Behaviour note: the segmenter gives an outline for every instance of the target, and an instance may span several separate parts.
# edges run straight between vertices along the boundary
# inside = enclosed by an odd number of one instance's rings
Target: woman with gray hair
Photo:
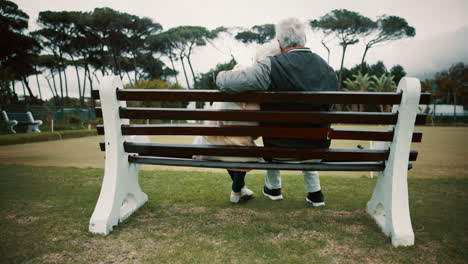
[[[305,25],[298,18],[289,18],[279,22],[276,26],[276,37],[281,50],[281,54],[260,60],[251,67],[246,68],[241,71],[223,71],[218,74],[216,82],[220,90],[232,93],[251,91],[336,91],[338,84],[335,72],[322,58],[305,47],[306,40]],[[329,139],[318,140],[291,138],[273,138],[263,137],[264,146],[291,148],[311,147],[316,148],[327,148],[331,145]],[[325,205],[317,171],[302,171],[307,191],[306,201],[315,206],[321,206]],[[267,170],[263,194],[272,200],[279,200],[283,199],[281,191],[281,176],[279,170]],[[280,104],[261,104],[261,110],[278,111],[330,111],[332,106],[326,105]],[[312,127],[330,128],[330,124],[317,124]],[[263,125],[275,126],[270,123]],[[286,124],[279,124],[285,127]],[[303,124],[309,127],[311,125]]]
[[[232,190],[230,196],[230,203],[239,203],[241,199],[246,200],[250,199],[254,194],[245,184],[245,177],[248,170],[238,170],[232,169],[227,170],[232,180]],[[194,140],[193,144],[218,145],[256,146],[255,142],[256,138],[249,136],[197,136]],[[255,103],[216,102],[211,107],[211,109],[253,110],[259,110],[260,106]],[[261,60],[269,56],[273,56],[279,54],[281,51],[277,42],[267,43],[256,48],[255,61]],[[240,161],[244,162],[251,161],[258,161],[258,158],[225,157],[197,156],[192,157],[196,159],[232,161]],[[217,121],[207,121],[206,124],[211,125],[225,126],[240,125],[259,125],[254,122]],[[237,64],[232,71],[241,71],[248,67]]]

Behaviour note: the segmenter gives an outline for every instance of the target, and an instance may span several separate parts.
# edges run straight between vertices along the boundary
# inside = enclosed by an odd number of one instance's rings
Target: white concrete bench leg
[[[393,246],[409,246],[414,245],[414,234],[411,223],[409,207],[407,179],[408,165],[408,161],[419,101],[420,95],[420,81],[414,78],[404,78],[399,82],[398,91],[403,93],[401,104],[393,107],[393,112],[398,112],[398,122],[394,128],[394,138],[390,148],[390,154],[384,171],[379,173],[379,177],[371,199],[367,204],[367,211],[375,220],[385,234],[391,237]]]
[[[369,144],[369,149],[382,150],[389,149],[390,147],[390,142],[382,141],[370,141]],[[371,171],[370,174],[370,175],[371,180],[374,176],[375,171]],[[377,175],[380,175],[379,171],[378,173],[377,171]]]
[[[27,129],[27,133],[38,132],[38,133],[41,132],[39,128],[40,125],[42,125],[42,121],[40,120],[34,120],[34,119],[31,112],[28,111],[27,114],[31,123],[34,123],[30,125],[28,125]]]
[[[125,153],[123,146],[124,141],[148,141],[147,137],[124,137],[121,133],[121,125],[130,123],[128,119],[120,119],[119,114],[119,106],[125,106],[127,103],[117,100],[115,89],[101,89],[100,94],[105,133],[105,142],[106,146],[105,159],[105,172],[101,190],[95,209],[90,220],[89,231],[93,233],[107,234],[112,231],[113,227],[128,217],[140,207],[148,200],[148,196],[141,190],[138,180],[139,165],[128,163],[128,153]]]
[[[3,118],[3,119],[6,123],[8,127],[13,134],[16,134],[16,130],[15,132],[14,127],[19,123],[15,120],[10,120],[6,112],[6,111],[2,110],[4,111],[1,111]]]
[[[19,123],[15,120],[11,120],[13,121],[8,121],[8,125],[10,130],[13,134],[16,134],[16,130],[15,132],[14,127]]]

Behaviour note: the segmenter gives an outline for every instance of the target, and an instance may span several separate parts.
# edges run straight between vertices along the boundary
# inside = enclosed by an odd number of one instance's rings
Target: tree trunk
[[[54,93],[54,91],[49,79],[44,76],[44,77],[48,84],[48,86],[53,96],[55,102],[57,99],[56,97],[58,96]]]
[[[181,63],[183,68],[184,75],[186,80],[187,85],[187,89],[191,90],[189,89],[191,89],[189,83],[188,78],[186,73],[185,64],[184,66],[183,56],[180,56]]]
[[[112,57],[114,62],[115,67],[119,76],[122,81],[123,79],[121,72],[120,65],[117,60],[117,58],[115,52],[113,48],[111,48]]]
[[[60,98],[58,92],[55,79],[55,76],[53,72],[51,72],[53,83],[53,87],[54,87],[57,98]],[[57,99],[58,100],[61,102],[61,100]]]
[[[100,83],[99,79],[96,73],[96,70],[95,72],[94,70],[93,75],[98,83],[99,85]]]
[[[370,46],[368,45],[366,45],[364,53],[362,57],[361,64],[361,71],[363,71],[364,64],[365,62],[365,58],[367,53],[370,48]]]
[[[32,104],[35,100],[35,96],[34,96],[30,87],[29,84],[27,77],[23,77],[22,79],[22,83],[24,83],[23,90],[25,85],[26,86],[26,90],[27,89],[30,96],[31,102]]]
[[[58,72],[60,84],[61,95],[61,99],[63,102],[64,94],[63,87],[63,83],[61,82],[63,82],[60,68],[58,71]]]
[[[341,62],[340,69],[338,84],[338,90],[342,89],[341,88],[342,82],[343,69],[345,54],[347,46],[348,45],[343,45],[343,50]]]
[[[130,75],[128,71],[125,71],[131,87],[132,85],[133,87],[133,85]],[[135,85],[137,81],[136,80],[137,80],[136,75],[135,73],[135,83]]]
[[[87,69],[86,71],[87,66],[85,65],[84,71],[83,84],[83,90],[81,95],[79,95],[83,98],[83,102],[84,100],[86,87],[87,79]]]
[[[58,94],[55,93],[53,88],[51,84],[49,79],[48,78],[44,76],[44,77],[46,80],[48,84],[50,90],[53,96],[54,102],[56,106],[59,105],[59,101]]]
[[[65,85],[66,97],[69,97],[68,80],[66,73],[66,67],[63,67],[64,81]]]
[[[324,46],[327,51],[327,63],[329,63],[330,55],[330,50],[327,46],[323,40],[321,42],[323,46]]]
[[[58,49],[58,55],[61,63],[60,68],[63,72],[64,77],[65,91],[66,97],[69,97],[68,80],[66,72],[67,65],[65,63],[64,57],[62,51],[60,47]],[[64,31],[63,33],[66,35],[66,34]]]
[[[88,67],[88,78],[90,86],[90,96],[91,94],[91,93],[93,89],[93,85],[91,73]]]
[[[73,63],[74,64],[77,78],[78,90],[79,99],[80,103],[80,107],[84,106],[83,105],[83,99],[81,95],[81,85],[79,73],[78,65],[76,65],[75,61],[73,57],[73,56],[70,55]]]
[[[94,110],[95,106],[95,100],[92,100],[92,97],[93,85],[91,73],[89,69],[89,66],[88,69],[88,78],[90,86],[90,87],[89,91],[90,90],[89,94],[91,99],[90,102],[91,100],[91,106]]]
[[[23,82],[21,80],[21,84],[22,86],[24,99],[26,99],[26,92],[25,87]]]
[[[135,78],[134,83],[137,83],[138,79],[138,74],[137,67],[136,58],[133,54],[132,59],[132,60],[134,68],[134,76]],[[130,81],[130,85],[132,83],[131,79]],[[129,75],[128,73],[127,71],[127,75]]]
[[[35,75],[38,89],[40,99],[43,100],[41,89],[40,84],[38,77],[37,70]]]
[[[176,81],[176,83],[180,83],[178,82],[177,73],[175,73],[176,72],[173,60],[171,53],[169,53],[169,57],[172,67],[173,71],[174,71],[175,75],[174,74]]]
[[[194,85],[195,87],[196,82],[196,78],[193,70],[190,58],[190,53],[187,57],[187,60],[192,74]]]

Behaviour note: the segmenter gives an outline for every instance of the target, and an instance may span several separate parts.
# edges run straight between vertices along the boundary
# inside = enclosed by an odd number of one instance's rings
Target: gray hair
[[[281,48],[291,47],[300,45],[303,46],[305,45],[306,41],[305,25],[300,19],[292,17],[292,18],[285,19],[281,21],[275,26],[276,34],[276,38],[279,42]]]

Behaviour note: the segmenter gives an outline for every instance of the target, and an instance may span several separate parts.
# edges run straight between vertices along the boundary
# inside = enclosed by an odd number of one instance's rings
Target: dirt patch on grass
[[[136,232],[128,232],[124,234],[103,237],[99,236],[93,237],[80,242],[76,241],[72,242],[77,246],[84,247],[84,250],[78,254],[69,252],[62,252],[46,254],[31,260],[27,263],[142,263],[145,258],[145,252],[150,252],[163,246],[163,242],[157,243],[150,239],[141,239],[142,234],[136,234]]]
[[[304,242],[309,241],[322,241],[330,239],[332,237],[325,233],[312,230],[311,231],[307,230],[297,229],[293,228],[289,228],[267,239],[267,241],[273,244],[280,244],[285,241],[292,240]]]
[[[199,214],[204,213],[208,210],[207,209],[206,207],[189,207],[187,208],[180,208],[180,211],[185,214]]]
[[[40,217],[34,216],[19,216],[15,214],[7,214],[5,218],[14,222],[19,225],[25,225],[33,223],[40,219]]]
[[[363,258],[365,263],[377,263],[380,261],[375,260],[373,255],[370,251],[365,251],[361,248],[352,245],[345,241],[338,241],[334,239],[326,239],[326,246],[319,250],[319,255],[322,256],[332,257],[329,263],[338,263],[336,264],[344,263],[348,263],[363,262]]]
[[[340,228],[341,229],[346,232],[356,235],[363,234],[367,229],[367,227],[363,225],[353,224],[343,224],[345,225],[341,225]]]
[[[214,215],[215,218],[226,222],[235,222],[243,224],[247,224],[250,222],[252,217],[260,215],[259,214],[259,213],[255,211],[250,209],[240,208],[225,208],[227,209],[222,209],[217,211]]]
[[[325,210],[326,214],[332,216],[365,216],[366,214],[367,213],[363,210],[346,211],[342,210]]]
[[[439,242],[435,241],[428,241],[427,243],[421,244],[416,244],[415,246],[424,253],[420,255],[425,257],[424,258],[420,258],[415,261],[415,263],[439,263],[436,256],[439,254],[434,254],[434,252],[438,252],[444,249],[443,245]],[[463,262],[458,262],[454,259],[451,259],[452,263],[461,263]]]
[[[292,211],[287,213],[288,216],[291,217],[299,217],[303,215],[304,215],[305,211],[306,210],[294,210]]]
[[[25,263],[31,264],[36,263],[68,263],[72,262],[83,261],[84,260],[80,258],[80,254],[77,254],[65,252],[60,252],[62,253],[56,253],[46,254],[40,257],[31,260]]]

